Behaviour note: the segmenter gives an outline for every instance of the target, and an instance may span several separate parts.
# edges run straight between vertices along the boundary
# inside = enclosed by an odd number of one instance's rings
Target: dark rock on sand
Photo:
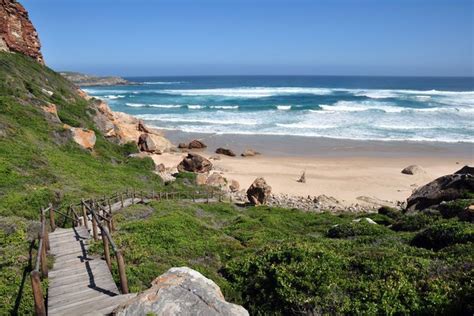
[[[260,155],[260,153],[252,149],[247,149],[240,155],[243,157],[252,157],[258,155]]]
[[[198,140],[194,140],[190,142],[188,146],[189,149],[202,149],[207,148],[207,145],[206,145],[202,142]]]
[[[402,170],[401,173],[404,174],[411,175],[415,175],[425,173],[425,172],[420,166],[416,165],[410,165]]]
[[[178,148],[181,149],[187,149],[188,148],[188,144],[184,143],[179,143]]]
[[[224,148],[218,148],[216,151],[217,154],[220,154],[232,157],[235,157],[236,155],[232,150]]]
[[[140,151],[151,152],[155,152],[157,148],[155,144],[149,135],[150,134],[144,133],[140,135],[138,141],[138,146]]]
[[[422,210],[428,207],[439,204],[443,201],[450,201],[464,197],[468,193],[474,193],[474,176],[469,174],[451,174],[438,178],[431,182],[417,189],[407,200],[407,210]]]
[[[204,173],[209,172],[212,168],[212,163],[207,159],[197,154],[191,153],[189,153],[178,166],[178,171],[182,172],[184,171],[200,173]]]
[[[471,167],[467,165],[465,166],[459,170],[454,173],[456,174],[467,174],[474,175],[474,167]]]
[[[247,197],[249,201],[252,205],[262,205],[266,204],[269,197],[270,197],[272,188],[266,182],[264,178],[257,178],[252,184],[247,191]]]

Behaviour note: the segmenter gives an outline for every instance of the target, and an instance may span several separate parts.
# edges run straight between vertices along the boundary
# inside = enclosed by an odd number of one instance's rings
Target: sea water
[[[191,77],[152,77],[126,78],[140,84],[127,86],[93,87],[85,89],[90,95],[106,100],[113,110],[129,113],[158,128],[203,133],[271,135],[288,135],[365,140],[393,140],[459,142],[474,142],[474,78],[371,77],[309,76],[195,76]]]

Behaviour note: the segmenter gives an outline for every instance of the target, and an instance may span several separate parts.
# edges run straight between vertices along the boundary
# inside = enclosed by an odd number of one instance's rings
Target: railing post
[[[127,277],[126,276],[124,259],[122,254],[120,250],[116,250],[116,258],[119,272],[119,276],[120,280],[122,294],[127,294],[129,293]]]
[[[84,200],[81,202],[83,215],[84,223],[84,225],[88,231],[89,228],[88,227],[88,221],[87,212]]]
[[[122,192],[120,195],[121,205],[122,209],[124,206],[124,200]]]
[[[43,236],[40,235],[40,243],[39,247],[42,249],[38,249],[41,251],[40,258],[40,263],[41,273],[44,279],[48,277],[48,265],[47,267],[48,261],[47,263],[46,248],[47,248],[45,242],[44,244],[44,240]],[[41,244],[42,242],[43,244],[42,246]]]
[[[93,236],[94,240],[98,241],[98,235],[97,222],[94,216],[92,216],[92,222]]]
[[[109,270],[112,270],[110,255],[109,242],[107,238],[106,234],[103,230],[102,232],[102,238],[104,251],[104,255],[107,265],[109,268]],[[104,230],[106,229],[105,227],[101,229]]]
[[[56,227],[55,223],[54,210],[54,209],[51,204],[50,206],[49,215],[51,231],[54,232]]]
[[[38,316],[46,316],[46,310],[45,306],[43,293],[41,285],[40,275],[38,271],[32,271],[30,275],[35,305],[35,314]]]

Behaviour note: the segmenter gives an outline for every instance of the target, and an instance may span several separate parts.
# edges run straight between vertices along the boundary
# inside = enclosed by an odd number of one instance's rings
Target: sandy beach
[[[253,148],[263,154],[253,157],[231,157],[220,155],[221,160],[213,160],[214,169],[229,180],[236,179],[245,190],[258,177],[264,177],[272,187],[274,193],[281,193],[298,196],[317,196],[322,194],[334,197],[345,204],[363,203],[368,198],[393,202],[404,201],[415,188],[443,175],[453,173],[465,165],[472,165],[474,161],[473,144],[455,143],[378,142],[299,137],[193,134],[166,130],[164,135],[174,143],[185,142],[198,138],[209,146],[205,151],[195,151],[206,157],[215,156],[214,151],[219,147],[229,148],[239,155],[244,148]],[[175,167],[187,153],[169,153],[153,156],[156,163],[164,163],[166,167]],[[406,175],[401,173],[401,169],[414,164],[421,166],[425,172],[417,175]],[[306,174],[306,183],[298,183],[297,180],[304,170]]]

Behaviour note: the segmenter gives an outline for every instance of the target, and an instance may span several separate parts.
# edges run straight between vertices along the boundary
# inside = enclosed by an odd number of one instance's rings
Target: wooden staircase
[[[48,272],[49,283],[47,303],[49,315],[105,315],[111,313],[114,308],[134,296],[134,294],[121,295],[114,281],[106,262],[98,257],[91,257],[88,253],[88,242],[91,238],[89,231],[83,226],[67,229],[58,229],[49,234],[50,252],[54,257],[54,267]]]

